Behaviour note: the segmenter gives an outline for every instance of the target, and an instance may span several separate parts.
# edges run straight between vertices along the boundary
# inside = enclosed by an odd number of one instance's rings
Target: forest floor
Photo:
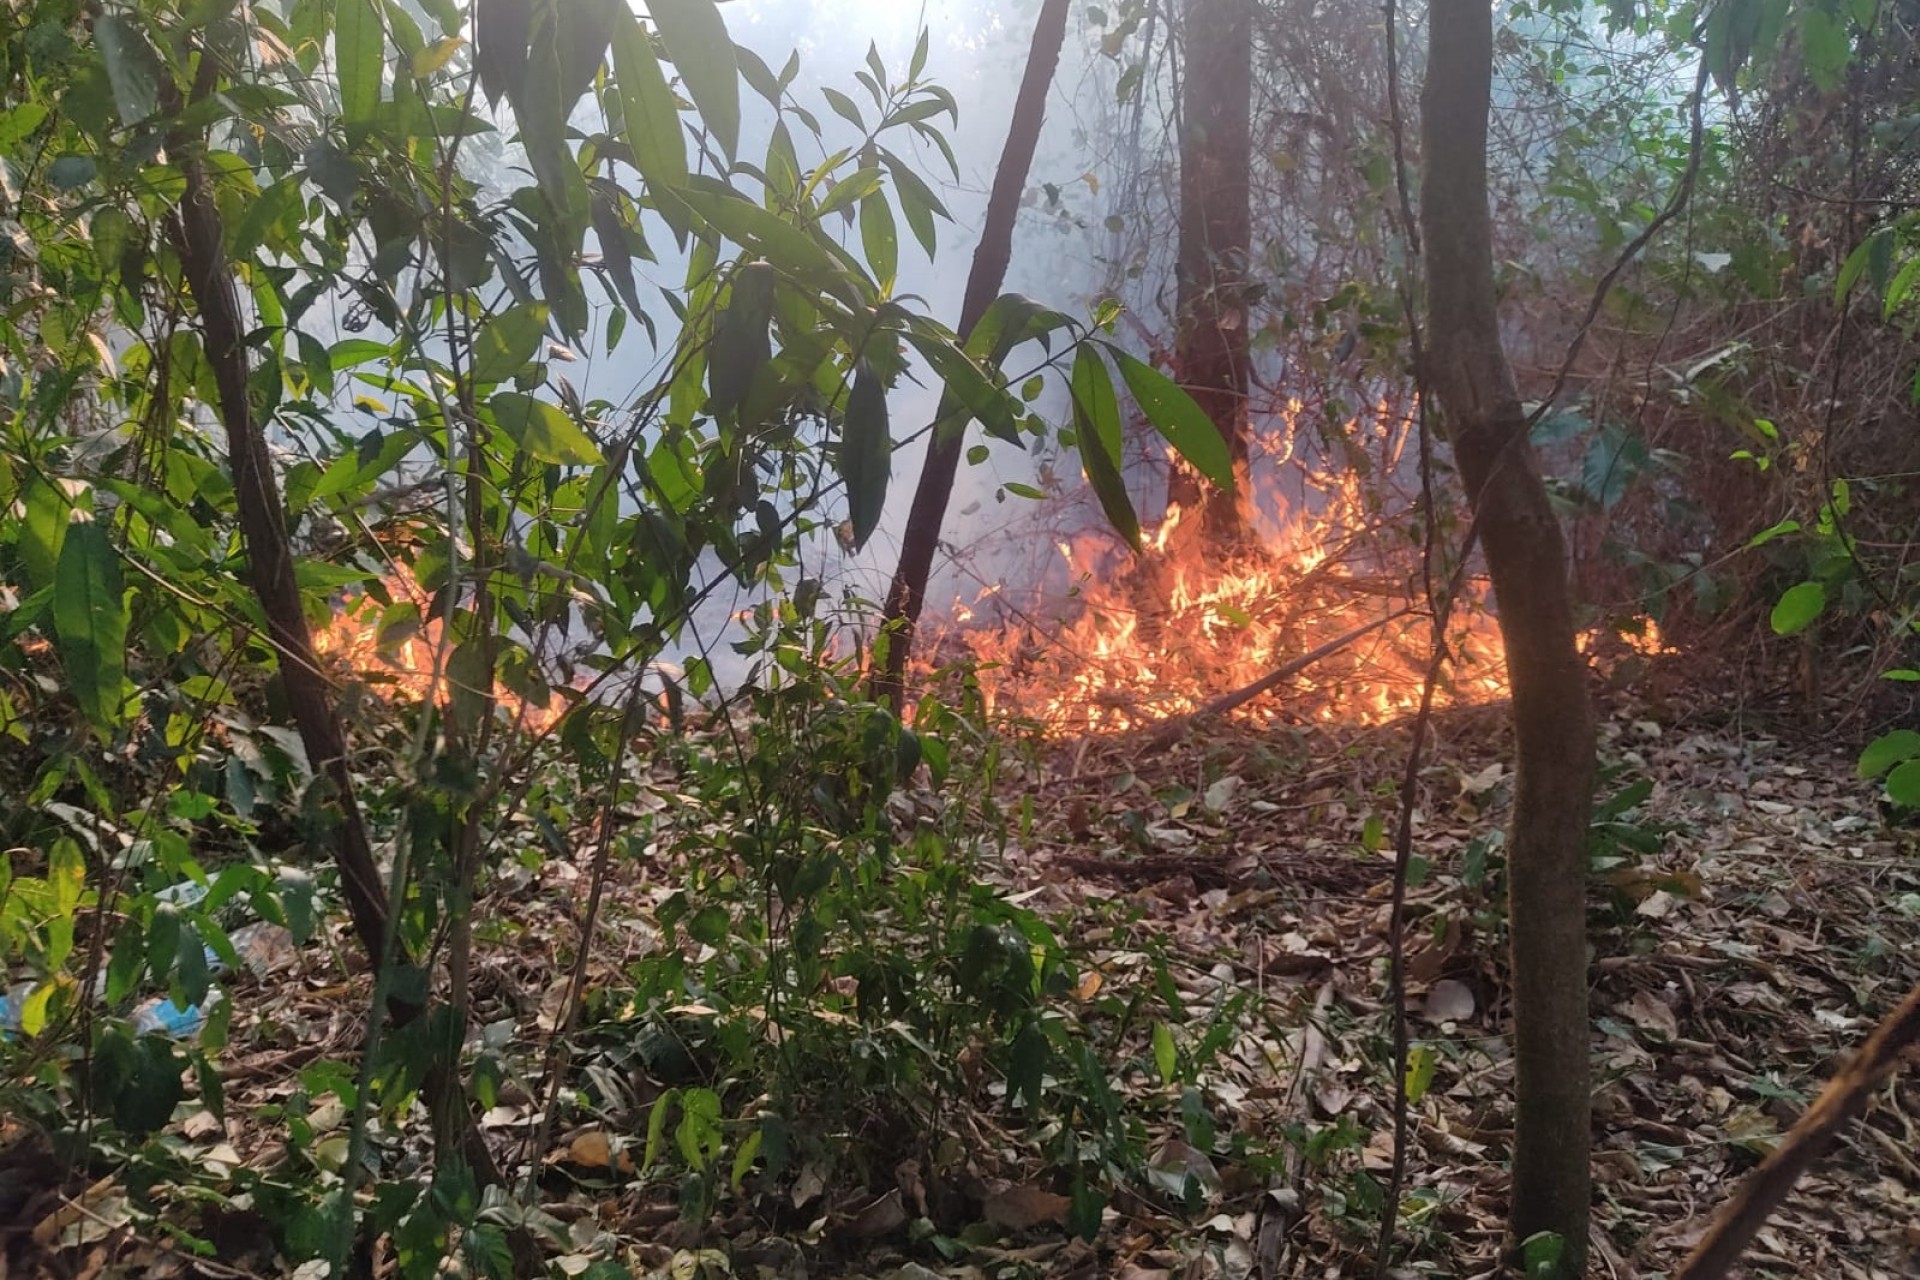
[[[579,1275],[612,1258],[642,1275],[949,1277],[1327,1277],[1370,1274],[1394,1132],[1385,955],[1394,807],[1407,727],[1212,728],[1150,751],[1126,736],[1039,747],[1005,778],[1003,800],[1026,818],[988,875],[1001,892],[1058,923],[1082,965],[1077,1001],[1150,986],[1149,953],[1177,990],[1159,996],[1190,1090],[1151,1068],[1163,1049],[1150,1017],[1112,1054],[1111,1088],[1143,1163],[1090,1244],[1067,1232],[1068,1191],[1036,1135],[1013,1125],[988,1088],[941,1114],[938,1133],[895,1132],[857,1178],[799,1176],[724,1197],[706,1221],[685,1221],[679,1175],[639,1168],[645,1121],[600,1111],[544,1121],[536,1076],[589,875],[589,851],[503,879],[480,907],[494,938],[473,984],[482,1017],[534,1037],[481,1123],[509,1173],[535,1172],[557,1274]],[[1602,715],[1603,796],[1640,801],[1595,830],[1602,857],[1593,898],[1596,1086],[1595,1276],[1653,1278],[1674,1268],[1734,1179],[1755,1163],[1879,1017],[1920,977],[1920,854],[1913,831],[1888,827],[1845,746],[1617,703]],[[1422,784],[1409,912],[1408,999],[1416,1082],[1396,1275],[1496,1275],[1512,1109],[1498,832],[1511,794],[1503,707],[1443,712]],[[130,1191],[112,1171],[28,1198],[9,1255],[18,1274],[282,1275],[276,1225],[214,1191],[238,1176],[310,1178],[329,1140],[344,1145],[345,1112],[312,1068],[353,1058],[364,1031],[367,980],[332,949],[316,946],[275,956],[269,980],[241,980],[224,1067],[225,1121],[190,1102],[162,1138],[208,1189],[175,1198],[217,1257],[199,1259],[131,1207]],[[1891,1279],[1920,1272],[1920,1078],[1899,1076],[1760,1236],[1752,1275]],[[663,936],[653,914],[672,887],[639,861],[616,870],[593,973],[608,978]],[[305,1107],[298,1159],[289,1154],[288,1102]]]

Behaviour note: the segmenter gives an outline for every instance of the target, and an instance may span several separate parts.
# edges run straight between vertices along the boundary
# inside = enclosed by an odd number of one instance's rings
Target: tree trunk
[[[1500,338],[1494,288],[1486,151],[1492,65],[1492,19],[1486,0],[1435,0],[1429,14],[1430,52],[1422,104],[1423,138],[1421,212],[1428,280],[1428,384],[1435,394],[1485,549],[1506,649],[1516,736],[1516,790],[1509,856],[1516,1108],[1510,1225],[1517,1243],[1544,1231],[1563,1238],[1562,1276],[1584,1275],[1589,1214],[1591,1118],[1585,892],[1594,764],[1594,733],[1562,536],[1527,435],[1528,424]]]
[[[1069,7],[1066,0],[1046,0],[1038,18],[1023,79],[967,283],[957,332],[964,342],[1001,292],[1011,255],[1012,236],[1064,38]],[[903,678],[963,448],[966,422],[963,418],[936,431],[930,440],[902,541],[901,556],[889,590],[883,620],[884,650],[873,683],[874,693],[900,707]]]
[[[251,409],[242,316],[225,247],[221,219],[197,154],[181,162],[186,184],[175,240],[189,291],[198,309],[205,350],[217,387],[250,583],[266,622],[287,703],[313,770],[332,789],[331,802],[336,815],[335,855],[349,912],[365,952],[377,963],[390,921],[386,896],[358,805],[336,696],[320,668],[306,619],[269,448]]]
[[[381,965],[388,930],[395,927],[358,803],[345,736],[332,687],[319,666],[305,615],[281,500],[267,442],[248,395],[249,368],[244,327],[222,221],[194,140],[176,142],[186,186],[173,236],[188,288],[198,309],[206,357],[214,374],[251,584],[266,622],[288,706],[314,771],[329,786],[336,819],[334,856],[354,928],[373,967]],[[499,1182],[499,1172],[472,1117],[455,1063],[436,1058],[427,1071],[422,1090],[431,1110],[439,1157],[464,1159],[483,1185]],[[426,1004],[389,999],[387,1013],[398,1026],[426,1015]],[[403,945],[390,951],[395,964],[412,963]],[[170,109],[180,110],[177,92]]]
[[[1177,276],[1176,375],[1227,442],[1237,474],[1244,474],[1248,453],[1249,356],[1245,292],[1250,256],[1250,117],[1252,49],[1252,0],[1186,0],[1184,13],[1180,137],[1180,215]],[[1206,539],[1217,546],[1241,541],[1246,528],[1239,491],[1221,491],[1177,463],[1169,478],[1168,502],[1190,513],[1198,506]]]

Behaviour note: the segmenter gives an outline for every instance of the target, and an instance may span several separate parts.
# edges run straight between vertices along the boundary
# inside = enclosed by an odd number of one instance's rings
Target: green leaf
[[[1140,527],[1119,466],[1122,455],[1122,424],[1118,403],[1107,366],[1092,344],[1081,345],[1073,367],[1072,384],[1075,430],[1084,469],[1107,518],[1132,548],[1140,549]]]
[[[752,1168],[758,1157],[764,1143],[764,1129],[756,1128],[741,1142],[734,1155],[731,1171],[730,1183],[734,1191],[738,1193],[747,1174]]]
[[[739,76],[732,42],[717,6],[710,0],[649,0],[649,11],[703,121],[731,162],[737,150],[740,122]]]
[[[597,446],[560,407],[526,394],[503,392],[493,396],[488,403],[500,428],[508,434],[522,450],[537,460],[560,465],[596,465],[604,460]]]
[[[1177,1050],[1171,1031],[1165,1023],[1156,1021],[1152,1035],[1152,1048],[1156,1069],[1163,1083],[1172,1083],[1177,1069]]]
[[[1858,768],[1859,776],[1864,780],[1876,777],[1903,763],[1920,757],[1920,732],[1907,729],[1898,729],[1883,735],[1867,746],[1859,757]]]
[[[672,1107],[680,1098],[680,1089],[670,1088],[657,1099],[650,1110],[644,1151],[640,1171],[644,1172],[652,1166],[658,1157],[663,1142],[666,1122]]]
[[[814,211],[815,221],[822,221],[829,215],[865,199],[880,189],[882,176],[877,168],[862,168],[835,181],[825,198],[820,201]],[[808,189],[813,190],[811,182]]]
[[[59,487],[59,482],[44,478],[36,472],[28,476],[23,487],[22,505],[24,509],[17,537],[17,547],[30,584],[36,589],[43,589],[54,582],[57,565],[69,530],[72,505]]]
[[[528,303],[513,307],[488,320],[475,337],[471,376],[476,383],[495,383],[506,380],[520,371],[538,352],[545,334],[549,311],[545,303]]]
[[[1015,348],[1029,341],[1040,341],[1050,352],[1052,333],[1073,327],[1070,319],[1024,295],[1010,292],[1000,295],[988,307],[977,324],[965,337],[965,349],[972,356],[995,365],[1001,364]]]
[[[123,721],[127,616],[118,557],[103,527],[95,520],[84,520],[71,525],[61,548],[55,573],[54,626],[69,683],[80,705],[94,725],[103,729],[115,727]]]
[[[670,193],[671,197],[687,207],[730,240],[752,250],[786,272],[858,309],[865,305],[846,267],[812,237],[715,180],[695,178],[683,189]]]
[[[875,278],[883,292],[889,291],[897,275],[898,261],[898,245],[897,232],[890,205],[883,194],[877,193],[861,201],[859,219],[863,248]]]
[[[50,1004],[59,987],[58,982],[49,980],[34,988],[21,1004],[21,1029],[29,1038],[38,1036],[47,1024]]]
[[[1784,593],[1772,612],[1771,625],[1775,633],[1782,636],[1793,635],[1805,629],[1818,619],[1827,604],[1826,588],[1819,583],[1810,581],[1798,584]]]
[[[0,151],[12,150],[41,127],[50,113],[49,106],[38,102],[24,102],[0,112]]]
[[[158,88],[163,70],[157,55],[141,30],[130,19],[111,13],[98,17],[93,26],[94,41],[103,58],[116,109],[124,125],[131,126],[152,116],[158,106]]]
[[[745,264],[735,273],[727,307],[717,320],[709,361],[710,411],[718,415],[730,414],[742,404],[755,374],[771,360],[770,328],[778,275],[768,263],[756,262]]]
[[[1136,402],[1151,424],[1185,460],[1220,489],[1230,492],[1234,487],[1232,462],[1226,441],[1204,411],[1171,378],[1115,346],[1108,345]]]
[[[449,692],[449,703],[455,722],[461,733],[470,739],[477,731],[493,689],[495,674],[488,646],[475,640],[469,640],[455,646],[447,660],[446,679]]]
[[[639,172],[651,184],[675,186],[685,183],[687,175],[686,141],[675,99],[654,52],[649,37],[630,12],[615,28],[612,44],[614,66],[621,98],[625,136]]]
[[[47,168],[46,175],[48,183],[58,190],[70,190],[82,187],[93,181],[97,173],[97,165],[92,157],[75,153],[58,156]]]
[[[1908,808],[1920,808],[1920,760],[1909,760],[1896,767],[1888,777],[1886,784],[1886,794],[1895,804]]]
[[[1920,253],[1906,259],[1885,290],[1883,309],[1883,320],[1891,321],[1896,311],[1912,291],[1916,280],[1920,280]]]
[[[1409,1104],[1418,1105],[1430,1090],[1435,1074],[1438,1056],[1432,1046],[1423,1044],[1412,1047],[1407,1058],[1406,1092]]]
[[[1838,273],[1835,286],[1835,305],[1843,305],[1860,278],[1866,271],[1890,233],[1887,228],[1881,228],[1870,235],[1852,251]]]
[[[1753,536],[1746,545],[1747,550],[1756,548],[1787,534],[1799,532],[1802,526],[1798,519],[1786,518]]]
[[[891,441],[885,387],[865,360],[858,363],[845,410],[838,464],[847,489],[849,517],[853,532],[853,546],[856,551],[863,547],[878,527],[890,479]]]
[[[1800,20],[1801,51],[1808,74],[1821,92],[1830,93],[1841,87],[1847,66],[1852,56],[1852,42],[1845,20],[1827,11],[1820,3],[1803,3],[1796,6]]]
[[[936,433],[941,439],[963,434],[968,421],[976,418],[991,437],[1024,446],[1019,427],[1020,403],[983,371],[981,365],[944,335],[923,324],[909,329],[908,339],[932,367],[945,386],[936,417]]]
[[[1018,1100],[1028,1109],[1041,1105],[1044,1080],[1052,1055],[1046,1036],[1036,1023],[1030,1021],[1023,1023],[1010,1045],[1007,1073],[1007,1096],[1009,1103]]]
[[[335,48],[342,117],[349,126],[364,125],[374,118],[380,103],[385,36],[376,0],[341,0],[336,21]]]
[[[902,210],[912,232],[930,261],[935,258],[937,243],[935,217],[946,219],[951,216],[932,190],[906,162],[891,152],[883,149],[879,154],[893,179]]]
[[[564,332],[575,333],[579,327],[567,324],[566,300],[556,295],[565,287],[555,282],[567,273],[557,263],[555,247],[571,245],[591,214],[586,181],[566,134],[572,101],[564,84],[563,51],[557,14],[547,20],[536,22],[525,88],[514,106],[527,161],[558,220],[537,243],[542,282]]]

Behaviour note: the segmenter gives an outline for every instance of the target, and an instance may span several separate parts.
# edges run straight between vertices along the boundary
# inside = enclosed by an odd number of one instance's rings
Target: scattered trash
[[[197,1035],[211,1012],[224,997],[218,989],[209,991],[203,1001],[183,1007],[164,994],[141,1001],[127,1014],[138,1035],[161,1034],[184,1040]],[[242,966],[259,978],[290,963],[296,951],[290,931],[279,925],[259,920],[235,930],[227,936]],[[0,999],[0,1040],[10,1039],[21,1027],[24,1008],[41,983],[29,981],[12,985]],[[158,898],[184,907],[193,905],[205,898],[206,886],[188,882],[162,891]],[[216,978],[228,970],[226,965],[210,946],[202,950],[208,970]],[[104,971],[94,979],[94,999],[102,998],[107,978]]]

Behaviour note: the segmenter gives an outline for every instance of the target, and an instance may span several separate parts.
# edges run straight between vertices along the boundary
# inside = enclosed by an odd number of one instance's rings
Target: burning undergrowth
[[[1125,732],[1210,708],[1279,672],[1288,673],[1274,688],[1233,708],[1251,722],[1381,722],[1417,708],[1431,640],[1422,519],[1415,486],[1382,481],[1410,473],[1410,419],[1383,406],[1370,420],[1351,424],[1339,450],[1315,450],[1318,462],[1302,457],[1296,413],[1275,414],[1275,426],[1256,440],[1242,503],[1247,533],[1224,546],[1175,505],[1147,531],[1136,553],[1095,518],[1069,523],[1085,509],[1056,507],[1050,528],[1039,519],[1005,536],[1052,547],[1051,562],[1026,586],[982,575],[977,588],[957,595],[944,618],[929,628],[931,662],[974,662],[995,710],[1033,720],[1060,737]],[[1504,696],[1503,649],[1480,582],[1472,581],[1449,627],[1451,661],[1441,695],[1444,704],[1470,704]]]

